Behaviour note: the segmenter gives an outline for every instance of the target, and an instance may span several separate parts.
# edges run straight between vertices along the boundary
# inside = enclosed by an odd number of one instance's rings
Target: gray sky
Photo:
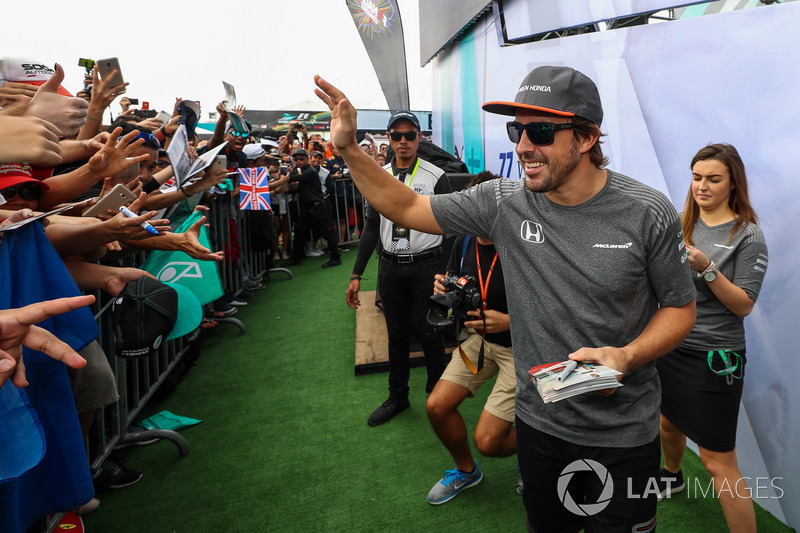
[[[201,101],[203,120],[225,96],[222,80],[234,85],[238,103],[250,109],[278,109],[305,100],[318,101],[313,92],[313,74],[319,74],[341,88],[359,108],[388,109],[373,69],[344,0],[228,0],[219,3],[140,0],[136,2],[85,0],[73,3],[53,0],[5,1],[4,12],[5,19],[16,22],[3,29],[4,48],[0,55],[29,57],[50,66],[58,61],[66,71],[65,88],[74,93],[82,88],[83,69],[77,65],[80,57],[95,59],[118,56],[125,80],[130,82],[127,96],[150,102],[151,109],[171,111],[175,97]],[[419,68],[418,0],[398,0],[404,27],[412,109],[431,109],[431,67]],[[120,110],[116,101],[110,105],[114,114]]]

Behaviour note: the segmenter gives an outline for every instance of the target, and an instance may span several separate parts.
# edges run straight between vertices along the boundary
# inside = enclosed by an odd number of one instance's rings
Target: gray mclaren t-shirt
[[[717,226],[709,227],[699,217],[694,226],[693,235],[694,245],[710,259],[714,261],[719,271],[730,281],[744,290],[753,302],[757,300],[768,264],[768,255],[766,243],[761,229],[756,224],[747,224],[731,236],[735,221],[731,221]],[[701,277],[694,275],[693,280],[697,289],[697,317],[694,327],[682,344],[683,347],[698,350],[742,350],[746,347],[744,321],[722,304],[712,291],[708,283]]]
[[[564,360],[581,347],[625,346],[639,336],[659,306],[680,307],[690,302],[696,296],[684,250],[682,229],[675,209],[663,194],[631,178],[609,171],[606,185],[593,198],[578,206],[564,206],[550,201],[545,194],[529,192],[522,181],[504,179],[492,180],[458,193],[430,197],[434,217],[447,235],[469,234],[489,238],[495,245],[504,269],[517,378],[516,413],[527,425],[581,446],[632,447],[652,441],[658,433],[660,389],[654,361],[625,375],[622,386],[610,398],[590,393],[544,405],[528,373],[532,367]]]

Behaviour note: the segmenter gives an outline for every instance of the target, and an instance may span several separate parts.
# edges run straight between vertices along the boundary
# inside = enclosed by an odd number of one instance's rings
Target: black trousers
[[[332,222],[329,207],[326,201],[305,204],[301,207],[294,230],[293,259],[301,261],[305,258],[305,245],[309,238],[309,233],[312,229],[323,238],[326,239],[331,260],[339,260],[340,256],[337,233]]]
[[[428,301],[433,292],[434,274],[443,272],[444,255],[408,264],[397,263],[384,257],[380,258],[379,281],[380,292],[388,333],[389,377],[389,396],[397,398],[407,398],[409,393],[408,383],[410,372],[410,342],[413,335],[422,343],[427,370],[426,392],[431,391],[449,362],[449,358],[445,355],[443,339],[426,320]]]

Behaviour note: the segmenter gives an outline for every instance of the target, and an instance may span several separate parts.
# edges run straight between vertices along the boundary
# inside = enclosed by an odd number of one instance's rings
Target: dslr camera
[[[459,322],[468,318],[467,311],[479,309],[482,299],[475,278],[469,275],[455,276],[446,276],[442,284],[448,291],[442,294],[435,294],[430,297],[428,304],[427,322],[434,326],[441,327],[453,324],[457,318]]]

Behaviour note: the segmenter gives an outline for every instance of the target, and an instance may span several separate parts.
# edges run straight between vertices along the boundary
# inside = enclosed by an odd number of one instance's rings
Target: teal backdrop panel
[[[475,42],[471,31],[459,48],[461,83],[461,108],[464,148],[461,157],[467,165],[471,173],[478,173],[485,169],[484,163],[482,129],[481,124],[481,111],[478,93],[478,86],[476,66]]]

